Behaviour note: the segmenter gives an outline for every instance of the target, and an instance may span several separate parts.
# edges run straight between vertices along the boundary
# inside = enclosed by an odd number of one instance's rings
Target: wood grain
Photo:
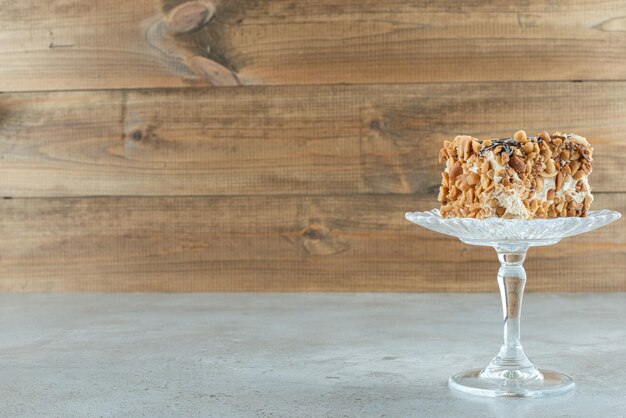
[[[417,227],[404,220],[404,211],[430,209],[435,199],[396,195],[392,196],[224,197],[6,199],[0,201],[0,289],[4,291],[488,291],[496,289],[497,260],[492,249],[467,246],[455,240]],[[530,249],[527,265],[529,290],[626,291],[626,245],[626,223],[622,220],[614,225],[543,249]],[[599,194],[595,208],[608,207],[626,213],[626,194]]]
[[[0,0],[0,91],[6,91],[195,86],[199,84],[273,84],[395,83],[512,80],[612,80],[626,78],[626,7],[625,2],[576,0],[563,1],[535,0],[520,2],[447,0],[443,1],[367,0],[248,0],[187,2],[180,0],[89,1],[61,0],[52,2]],[[192,65],[195,56],[206,60]]]
[[[404,211],[434,208],[440,170],[435,158],[442,141],[462,132],[481,137],[501,137],[515,130],[561,130],[586,135],[595,147],[595,168],[591,182],[597,197],[594,207],[626,211],[626,140],[626,80],[626,59],[626,3],[612,0],[443,1],[369,0],[182,0],[0,1],[0,198],[0,291],[495,291],[497,263],[492,249],[471,247],[405,222]],[[527,264],[529,291],[626,291],[626,224],[620,223],[548,248],[531,250]]]
[[[441,143],[459,133],[468,133],[481,137],[507,136],[520,127],[535,132],[542,129],[571,131],[587,136],[595,147],[595,168],[591,181],[595,191],[626,191],[626,180],[621,171],[626,162],[626,142],[622,133],[626,131],[626,82],[550,83],[506,83],[301,87],[259,87],[240,89],[168,90],[0,94],[0,196],[17,197],[125,195],[156,196],[174,195],[343,194],[371,193],[382,194],[433,194],[439,183],[441,169],[436,160]]]

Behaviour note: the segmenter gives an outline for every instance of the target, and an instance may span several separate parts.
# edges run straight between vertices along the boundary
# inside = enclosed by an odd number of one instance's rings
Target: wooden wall
[[[403,212],[435,208],[439,173],[436,153],[442,141],[462,132],[482,137],[509,135],[516,129],[572,131],[587,136],[595,146],[594,207],[626,211],[626,57],[626,1],[391,0],[233,0],[190,2],[175,0],[102,0],[0,1],[0,196],[0,291],[495,291],[496,259],[492,249],[472,247],[405,222]],[[543,249],[531,249],[527,265],[529,291],[626,291],[626,221]]]

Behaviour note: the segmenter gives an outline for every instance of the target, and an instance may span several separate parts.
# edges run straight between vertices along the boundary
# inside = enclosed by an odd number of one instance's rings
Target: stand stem
[[[527,246],[514,246],[503,248],[496,248],[501,265],[498,274],[498,282],[500,290],[503,310],[504,324],[504,340],[500,351],[490,364],[482,373],[482,377],[494,379],[532,379],[541,378],[541,374],[524,353],[520,340],[520,327],[522,300],[526,279],[526,275],[523,265],[527,250]]]
[[[525,253],[508,253],[504,252],[498,254],[501,264],[498,274],[498,282],[500,290],[502,302],[504,322],[504,342],[502,348],[503,353],[506,359],[518,359],[522,350],[520,339],[520,323],[522,299],[526,280],[526,275],[522,263],[525,258]]]

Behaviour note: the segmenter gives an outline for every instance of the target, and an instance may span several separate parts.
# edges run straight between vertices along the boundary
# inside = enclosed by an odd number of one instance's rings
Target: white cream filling
[[[590,189],[588,182],[588,176],[584,175],[581,180],[585,186],[586,191],[577,191],[575,190],[577,182],[573,177],[569,176],[568,181],[564,182],[561,189],[556,193],[556,197],[560,199],[565,196],[569,196],[572,200],[578,204],[584,201],[585,197],[591,196]]]
[[[590,189],[588,182],[588,176],[584,175],[581,180],[585,187],[586,191],[575,191],[577,182],[572,176],[568,176],[568,180],[563,182],[561,189],[555,193],[555,197],[560,199],[567,197],[579,204],[584,201],[585,197],[591,196]],[[555,177],[544,178],[544,186],[541,192],[535,194],[535,197],[541,201],[542,203],[548,201],[547,196],[547,192],[551,189],[556,189]]]
[[[496,188],[494,189],[492,197],[498,201],[499,206],[505,208],[505,212],[511,215],[526,219],[530,218],[530,213],[523,204],[523,201],[518,191],[513,188],[506,188],[499,185],[503,177],[497,174],[500,171],[505,169],[505,166],[501,165],[495,160],[493,152],[488,152],[483,159],[490,162],[491,169],[494,169],[494,181]],[[478,173],[480,166],[479,162],[475,162],[470,166],[468,166],[468,170],[474,173]],[[513,178],[516,182],[520,180],[516,172],[513,172]],[[495,213],[495,209],[489,208],[489,210]]]
[[[543,178],[543,182],[544,184],[543,188],[539,193],[535,193],[535,197],[543,202],[547,201],[547,192],[551,189],[555,189],[556,186],[555,181],[555,176],[547,178]]]
[[[497,174],[500,170],[504,169],[504,166],[500,165],[495,159],[494,157],[494,153],[490,150],[487,155],[485,157],[486,160],[490,162],[491,167],[494,171],[494,181],[496,184],[500,182],[502,178],[502,176],[498,176]]]
[[[503,177],[497,174],[500,171],[505,169],[505,166],[499,164],[496,160],[493,152],[489,152],[485,157],[486,160],[490,162],[491,167],[494,171],[494,182],[496,185],[493,196],[501,207],[505,208],[505,213],[525,219],[529,219],[531,215],[524,205],[520,194],[515,188],[506,188],[502,186],[498,187]],[[513,171],[512,177],[514,181],[519,181],[520,179],[517,172]]]
[[[529,219],[531,215],[524,205],[522,199],[520,195],[515,189],[511,188],[497,188],[494,194],[494,198],[496,198],[498,202],[501,207],[505,208],[505,213],[507,213],[514,216],[518,216],[523,219]]]

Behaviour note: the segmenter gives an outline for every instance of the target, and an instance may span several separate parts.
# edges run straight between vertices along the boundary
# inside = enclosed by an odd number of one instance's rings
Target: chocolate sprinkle
[[[518,147],[519,144],[511,137],[506,138],[501,138],[491,139],[492,143],[488,146],[484,146],[479,153],[479,156],[484,156],[485,152],[492,150],[499,146],[502,146],[502,151],[499,153],[505,152],[509,155],[513,155],[513,148]],[[528,139],[532,141],[536,141],[537,143],[541,143],[542,139],[537,137],[533,137],[529,136]]]

